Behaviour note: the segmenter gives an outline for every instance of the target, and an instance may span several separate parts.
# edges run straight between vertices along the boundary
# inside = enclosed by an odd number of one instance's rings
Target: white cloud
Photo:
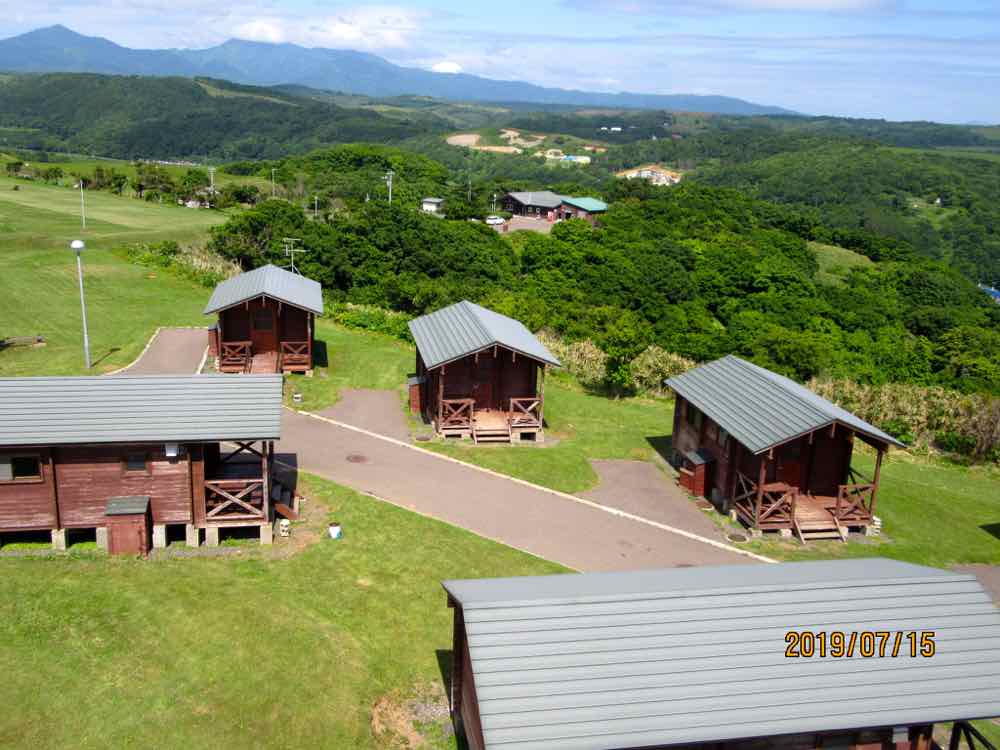
[[[265,16],[254,18],[232,27],[232,33],[239,38],[270,42],[290,42],[307,46],[326,47],[349,47],[355,49],[374,50],[397,49],[409,46],[414,35],[419,31],[422,14],[406,8],[391,6],[363,6],[327,16],[310,17],[280,16]]]
[[[442,61],[432,65],[431,70],[435,72],[455,74],[463,72],[463,68],[459,63],[452,61]]]

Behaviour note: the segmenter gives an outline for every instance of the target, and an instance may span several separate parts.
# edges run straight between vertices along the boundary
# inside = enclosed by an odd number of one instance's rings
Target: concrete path
[[[404,441],[410,441],[410,431],[398,392],[390,390],[360,389],[343,389],[339,400],[336,405],[320,412],[320,414],[340,422],[359,427],[378,434]]]
[[[725,541],[721,532],[705,513],[696,507],[693,501],[655,465],[644,461],[622,460],[592,460],[591,464],[601,479],[598,487],[580,495],[603,505],[620,510],[720,541]]]
[[[412,447],[285,409],[278,452],[296,454],[299,468],[393,503],[578,570],[607,570],[755,562],[751,557],[589,505],[587,500],[573,500]]]
[[[152,375],[156,374],[175,375],[192,374],[196,373],[206,351],[208,342],[206,328],[160,328],[137,361],[123,370],[114,374],[131,375]]]

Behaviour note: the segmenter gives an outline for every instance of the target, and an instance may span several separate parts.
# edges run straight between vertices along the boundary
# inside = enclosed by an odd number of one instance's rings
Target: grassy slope
[[[844,276],[853,268],[874,265],[868,257],[842,247],[815,242],[809,242],[808,244],[815,254],[819,265],[819,269],[816,275],[816,279],[819,283],[838,285],[844,283]]]
[[[451,617],[439,581],[450,578],[559,572],[558,566],[317,479],[307,479],[305,490],[311,502],[323,502],[345,527],[345,538],[336,543],[325,540],[289,559],[277,560],[248,548],[240,558],[146,561],[94,559],[4,559],[0,588],[0,701],[17,709],[0,715],[0,744],[35,748],[178,747],[198,748],[311,747],[373,747],[369,709],[380,695],[440,680],[439,657],[451,658]]]
[[[68,247],[70,240],[82,237],[87,243],[84,259],[91,350],[97,373],[117,368],[133,360],[158,325],[207,325],[208,321],[201,313],[208,291],[170,275],[127,264],[112,255],[111,249],[119,244],[139,240],[174,239],[185,242],[202,237],[209,226],[225,219],[224,214],[148,203],[97,191],[86,193],[88,224],[86,232],[80,230],[78,191],[0,177],[0,275],[5,293],[0,296],[0,336],[43,334],[49,343],[41,348],[12,348],[0,353],[0,376],[39,374],[74,374],[82,371],[82,337],[75,261]]]

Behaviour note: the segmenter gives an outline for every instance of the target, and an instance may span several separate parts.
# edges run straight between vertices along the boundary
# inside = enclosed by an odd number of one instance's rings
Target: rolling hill
[[[352,51],[235,40],[207,49],[140,50],[123,47],[103,38],[83,36],[63,26],[52,26],[0,41],[0,71],[23,72],[78,72],[192,77],[204,76],[263,86],[292,84],[373,96],[423,95],[452,100],[508,102],[664,109],[738,115],[793,114],[783,108],[761,105],[730,97],[680,94],[670,95],[590,92],[543,87],[524,82],[494,80],[466,74],[449,74],[399,66],[373,54]]]

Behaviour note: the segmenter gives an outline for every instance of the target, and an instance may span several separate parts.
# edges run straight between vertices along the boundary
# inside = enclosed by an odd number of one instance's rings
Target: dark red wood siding
[[[36,456],[40,459],[41,480],[21,480],[9,482],[0,482],[0,531],[36,530],[58,528],[55,494],[54,475],[51,463],[51,452],[49,448],[0,449],[0,455],[9,456]]]

